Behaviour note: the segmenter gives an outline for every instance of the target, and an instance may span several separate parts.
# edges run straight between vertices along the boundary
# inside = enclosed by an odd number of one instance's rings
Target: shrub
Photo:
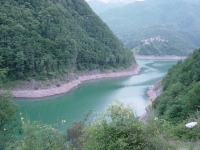
[[[107,108],[106,113],[101,116],[92,124],[88,126],[84,129],[83,136],[83,150],[95,150],[93,149],[100,150],[106,149],[115,150],[125,150],[123,149],[130,150],[144,150],[167,149],[174,149],[174,148],[164,141],[155,130],[150,130],[148,127],[149,124],[145,124],[139,121],[135,116],[133,111],[131,107],[126,107],[121,103],[117,102],[112,105],[110,105],[108,109]]]
[[[67,140],[68,142],[70,147],[74,148],[81,149],[83,143],[82,142],[81,138],[82,134],[82,130],[83,130],[85,126],[85,122],[83,121],[75,122],[77,121],[73,122],[71,126],[67,131]]]
[[[18,133],[19,135],[20,129],[20,124],[17,120],[17,118],[16,116],[18,112],[18,106],[10,100],[11,98],[11,94],[9,93],[1,93],[0,96],[0,148],[1,150],[5,148],[7,145],[7,144],[11,143],[16,140]]]
[[[22,140],[18,141],[12,145],[9,146],[13,146],[14,145],[16,150],[25,150],[30,149],[30,150],[34,149],[38,149],[38,150],[42,149],[55,150],[65,150],[67,149],[63,134],[61,133],[56,129],[49,125],[45,125],[38,122],[30,123],[25,123],[22,119],[23,127],[23,136]]]

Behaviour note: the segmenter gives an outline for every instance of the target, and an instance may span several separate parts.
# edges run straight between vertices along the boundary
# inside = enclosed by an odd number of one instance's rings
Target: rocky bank
[[[52,87],[45,89],[29,90],[31,89],[25,90],[20,89],[16,90],[11,90],[12,93],[14,97],[19,98],[40,98],[45,97],[52,96],[69,92],[70,91],[84,82],[90,80],[100,79],[105,78],[113,78],[126,76],[130,76],[138,74],[141,68],[138,64],[137,66],[130,70],[130,69],[118,72],[113,72],[103,73],[84,75],[77,77],[77,79],[75,79],[67,83],[63,84],[58,87]]]
[[[163,90],[162,81],[158,81],[158,82],[154,84],[149,87],[146,94],[148,95],[148,97],[149,101],[153,102],[159,95],[160,97],[160,93],[161,94]],[[146,121],[148,117],[149,106],[147,106],[145,110],[146,110],[146,114],[145,112],[141,117],[140,115],[140,121]]]

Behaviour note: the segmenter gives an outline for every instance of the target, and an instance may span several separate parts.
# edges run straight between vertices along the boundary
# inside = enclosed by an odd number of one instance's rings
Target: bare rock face
[[[150,101],[154,101],[159,95],[160,97],[161,92],[162,94],[163,89],[162,85],[162,81],[158,81],[158,82],[151,86],[149,88],[147,92],[148,97]]]
[[[148,96],[148,98],[150,102],[151,105],[152,103],[156,98],[160,96],[163,90],[162,81],[158,81],[158,82],[154,84],[149,87],[147,93],[146,93]],[[148,106],[144,109],[146,110],[146,114],[145,112],[142,116],[141,115],[139,120],[142,121],[146,121],[148,118],[149,114],[149,110],[150,106]]]

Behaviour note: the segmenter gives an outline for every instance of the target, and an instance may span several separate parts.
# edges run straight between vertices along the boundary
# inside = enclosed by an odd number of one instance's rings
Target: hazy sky
[[[99,1],[105,3],[121,3],[119,2],[124,3],[130,3],[136,1],[146,1],[144,0],[84,0],[88,2],[89,1]]]

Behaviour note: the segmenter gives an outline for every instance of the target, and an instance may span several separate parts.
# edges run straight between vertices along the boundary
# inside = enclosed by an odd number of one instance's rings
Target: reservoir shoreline
[[[135,70],[129,70],[131,69],[120,71],[122,72],[115,72],[101,73],[89,75],[83,75],[78,77],[78,78],[71,81],[67,83],[63,84],[58,87],[49,88],[45,89],[31,90],[11,90],[12,94],[13,94],[14,98],[41,98],[53,96],[63,94],[68,92],[72,90],[80,85],[84,82],[91,80],[107,78],[113,78],[129,76],[137,75],[140,71],[141,67],[138,65],[133,69]]]
[[[145,109],[149,103],[147,99],[148,99],[146,94],[148,87],[152,85],[163,78],[167,71],[171,66],[177,62],[176,60],[169,61],[167,60],[140,60],[138,59],[136,60],[141,69],[138,75],[132,76],[112,78],[103,79],[99,79],[85,82],[69,92],[69,93],[47,97],[41,98],[17,98],[13,100],[16,104],[20,106],[20,111],[23,114],[28,114],[31,120],[42,120],[43,123],[48,124],[55,124],[58,120],[58,116],[60,116],[59,119],[60,124],[58,128],[61,132],[66,132],[66,128],[71,126],[72,122],[75,120],[80,120],[88,110],[99,113],[103,113],[108,106],[110,104],[117,100],[125,105],[129,105],[133,106],[134,111],[138,117],[142,115],[146,112]],[[74,80],[81,76],[98,74],[103,73],[110,73],[134,71],[137,65],[134,65],[130,68],[124,68],[105,70],[95,70],[80,72],[76,72],[73,74],[69,74],[65,77],[72,77],[64,80],[60,80],[60,86],[66,83],[66,82]],[[34,82],[30,80],[21,85],[19,85],[18,89],[14,87],[9,90],[34,90],[34,87],[38,87],[37,91],[42,90],[40,89],[56,88],[58,82],[54,80],[43,82],[39,81],[35,81],[35,85],[33,84]],[[60,120],[66,120],[66,123],[63,125]],[[34,86],[29,86],[31,82]]]
[[[33,89],[35,88],[27,88],[25,87],[24,89],[18,88],[10,89],[10,90],[12,93],[14,98],[28,98],[32,99],[49,97],[59,95],[64,94],[72,90],[77,87],[81,84],[86,81],[98,79],[109,78],[113,78],[129,76],[137,75],[140,71],[141,67],[139,65],[135,66],[134,65],[130,67],[129,68],[115,71],[111,71],[103,72],[103,73],[99,71],[86,72],[82,74],[76,75],[74,76],[76,77],[71,78],[69,82],[65,83],[67,82],[62,83],[57,86],[50,85],[49,87],[44,88],[40,87],[42,88]],[[151,56],[135,55],[135,58],[139,60],[142,59],[151,60],[159,60],[163,59],[176,60],[184,59],[187,57],[177,56]],[[0,92],[3,92],[5,90],[0,90]]]
[[[162,80],[159,81],[149,87],[146,93],[148,97],[148,100],[152,102],[149,103],[152,103],[156,98],[160,96],[163,90],[162,81]],[[142,121],[146,121],[148,119],[149,111],[149,107],[151,107],[150,104],[145,108],[146,112],[142,115],[141,115],[139,120]]]

